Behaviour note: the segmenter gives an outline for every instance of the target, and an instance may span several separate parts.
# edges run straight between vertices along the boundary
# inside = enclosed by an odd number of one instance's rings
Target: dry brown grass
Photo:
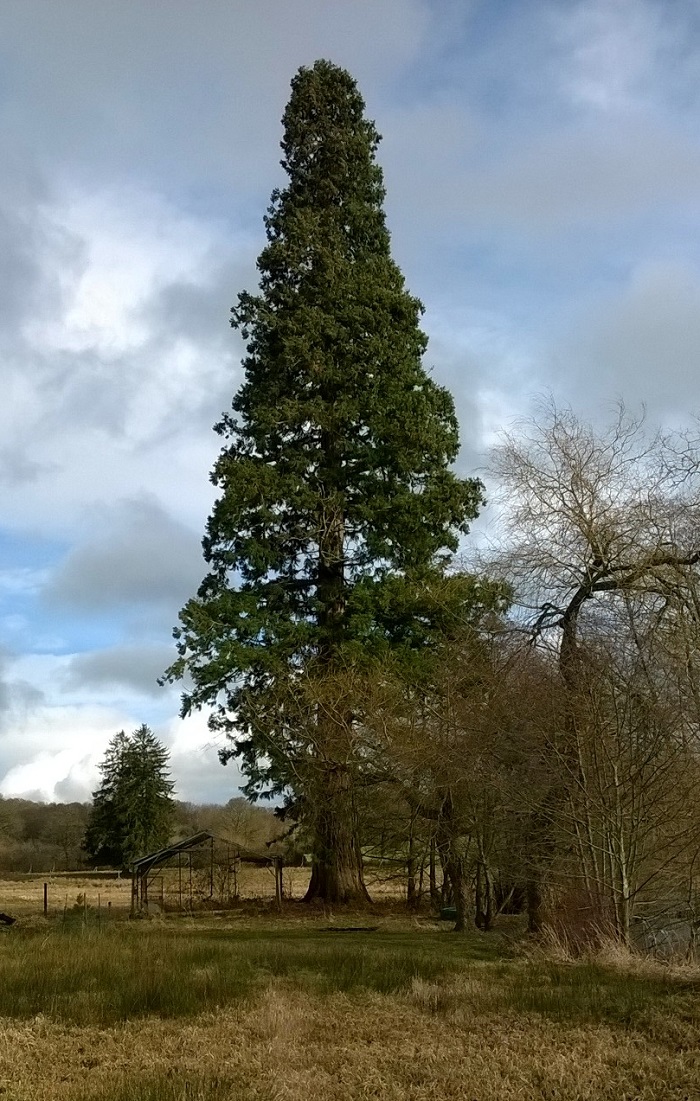
[[[150,1019],[109,1029],[69,1028],[40,1018],[24,1024],[4,1022],[0,1025],[0,1084],[8,1101],[35,1101],[111,1097],[127,1081],[134,1088],[138,1082],[224,1081],[226,1089],[214,1095],[238,1100],[303,1101],[356,1101],[373,1097],[388,1101],[641,1101],[700,1098],[700,1056],[697,1031],[684,1037],[655,1036],[653,1026],[631,1030],[608,1027],[564,1027],[540,1018],[474,1013],[463,1000],[447,1015],[427,1012],[420,991],[404,997],[367,996],[357,1000],[338,995],[319,1000],[277,983],[251,1008],[222,1011],[181,1024]]]
[[[115,914],[127,914],[131,905],[131,878],[105,878],[81,872],[67,874],[29,873],[0,877],[0,910],[19,917],[43,913],[43,883],[48,883],[49,913],[56,915],[78,904],[78,895],[92,908],[112,909]],[[272,901],[275,897],[275,878],[273,869],[244,864],[237,875],[240,899]],[[377,875],[370,870],[367,876],[368,889],[378,903],[403,898],[404,886],[400,878],[390,878],[385,875]],[[307,867],[284,867],[284,895],[288,900],[301,900],[308,886],[310,873]],[[173,907],[177,901],[177,868],[169,868],[165,874],[165,898]],[[209,892],[209,872],[203,868],[193,876],[195,903]],[[158,901],[160,888],[157,881],[149,892],[154,901]],[[185,868],[183,886],[185,906],[188,893],[187,871]]]
[[[47,882],[49,910],[54,915],[77,904],[78,897],[85,898],[90,907],[112,908],[115,913],[128,913],[131,903],[131,879],[127,877],[117,879],[92,876],[88,873],[78,873],[54,875],[40,873],[0,878],[0,910],[19,917],[42,913],[43,909],[43,883]],[[275,876],[268,869],[250,866],[243,869],[239,879],[241,898],[270,900],[275,898]],[[308,883],[309,871],[303,868],[285,869],[285,894],[296,899],[302,897]],[[170,873],[173,903],[176,896],[176,871]],[[152,891],[153,899],[159,898],[157,885]],[[187,901],[187,881],[183,892]]]
[[[255,913],[123,923],[99,929],[33,920],[7,931],[5,983],[19,964],[19,949],[43,963],[45,972],[58,967],[61,943],[80,953],[74,967],[86,970],[76,998],[98,1000],[99,968],[93,972],[87,953],[123,948],[152,941],[174,968],[165,980],[190,986],[203,969],[231,968],[249,952],[258,976],[248,996],[225,1004],[218,1000],[166,1019],[147,1015],[97,1026],[94,1015],[48,1010],[22,1021],[11,1003],[0,1021],[0,1101],[332,1101],[670,1101],[700,1101],[700,974],[697,969],[638,960],[605,946],[595,959],[552,958],[552,951],[515,957],[504,949],[505,940],[474,933],[465,941],[424,920],[378,911],[379,933],[330,939],[322,931],[334,918],[325,913],[303,919],[301,905],[276,918]],[[398,963],[421,952],[431,952],[437,965],[388,994],[369,984],[343,988],[339,977],[343,956],[361,951],[394,954]],[[128,882],[73,880],[70,892],[125,892]],[[36,884],[16,882],[17,900],[33,903]],[[0,892],[0,909],[11,909]],[[314,978],[326,967],[324,983]],[[453,962],[440,974],[440,962]]]
[[[87,874],[77,872],[70,875],[30,874],[5,878],[0,878],[0,909],[17,917],[40,914],[43,910],[43,883],[48,883],[48,897],[50,913],[55,914],[76,905],[78,895],[86,895],[89,905],[107,907],[109,902],[117,910],[128,910],[130,904],[131,880],[93,877]]]

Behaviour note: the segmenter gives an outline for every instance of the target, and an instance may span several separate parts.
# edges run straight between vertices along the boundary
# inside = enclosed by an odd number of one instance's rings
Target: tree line
[[[93,809],[92,802],[42,803],[20,798],[0,797],[0,873],[20,873],[88,870],[92,867],[110,866],[87,851],[85,841]],[[166,843],[181,840],[205,829],[234,846],[265,852],[266,843],[275,839],[281,831],[280,822],[269,808],[253,805],[243,797],[234,797],[226,805],[198,804],[174,799]]]

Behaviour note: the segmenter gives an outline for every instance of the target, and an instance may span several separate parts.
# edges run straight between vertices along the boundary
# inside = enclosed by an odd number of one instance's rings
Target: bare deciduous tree
[[[695,676],[700,618],[697,596],[700,553],[700,448],[694,438],[647,432],[643,419],[629,416],[622,406],[610,426],[601,432],[551,403],[541,408],[538,417],[506,436],[495,453],[492,469],[501,486],[506,549],[498,557],[498,565],[514,586],[520,622],[539,647],[547,649],[558,669],[566,701],[563,722],[547,735],[553,782],[531,820],[532,866],[540,865],[529,886],[531,929],[541,925],[542,873],[554,865],[557,841],[579,853],[579,872],[590,891],[605,894],[612,903],[617,934],[629,938],[632,904],[646,883],[692,848],[695,825],[687,816],[680,779],[692,770],[699,717]],[[669,645],[680,622],[684,631]]]

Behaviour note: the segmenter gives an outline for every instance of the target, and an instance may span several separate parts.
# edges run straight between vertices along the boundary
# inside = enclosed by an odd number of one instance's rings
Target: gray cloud
[[[646,403],[653,419],[680,418],[700,408],[700,272],[680,262],[659,261],[642,265],[632,274],[627,284],[610,292],[606,298],[590,304],[576,319],[576,325],[552,347],[552,380],[564,363],[569,398],[581,407],[622,396],[629,403]]]
[[[579,226],[593,226],[598,233],[612,222],[629,221],[648,213],[670,210],[677,214],[681,203],[693,217],[699,213],[700,175],[700,142],[653,120],[617,120],[593,126],[571,126],[546,133],[518,137],[497,149],[489,148],[483,132],[466,130],[460,146],[455,144],[455,122],[446,114],[436,113],[425,151],[425,133],[418,117],[406,116],[388,148],[387,178],[392,185],[392,203],[401,222],[405,212],[413,211],[413,224],[433,233],[436,228],[464,240],[480,240],[517,234],[533,239],[536,251],[541,247],[541,233],[560,233]],[[407,149],[411,151],[416,168],[405,172]],[[439,150],[444,141],[447,151],[444,156]]]
[[[0,449],[0,482],[13,487],[25,485],[34,481],[42,475],[56,469],[56,464],[35,461],[28,453],[23,453],[13,448]]]
[[[124,644],[103,650],[98,650],[75,655],[66,668],[66,684],[69,689],[125,688],[131,691],[155,697],[162,697],[163,689],[156,683],[173,659],[174,653],[172,646]]]
[[[0,660],[0,731],[5,731],[17,723],[21,723],[28,714],[44,703],[45,695],[38,686],[20,677],[12,676],[10,669],[11,662],[4,654]]]
[[[167,175],[174,185],[203,179],[235,185],[244,194],[257,185],[260,172],[268,179],[277,158],[278,123],[290,76],[298,66],[328,55],[353,69],[364,84],[380,82],[417,53],[428,26],[427,6],[417,0],[353,0],[331,7],[323,0],[259,0],[255,5],[229,0],[209,0],[204,10],[182,0],[144,4],[137,0],[97,7],[88,0],[70,0],[59,9],[40,0],[26,0],[21,4],[5,6],[3,13],[3,53],[10,77],[22,73],[23,98],[6,106],[6,117],[53,157],[84,163],[87,170],[114,173],[127,161],[138,165],[142,174]]]
[[[143,497],[135,500],[125,501],[116,509],[95,518],[92,537],[84,544],[76,546],[56,571],[45,588],[43,598],[50,607],[60,607],[81,614],[99,613],[159,605],[176,611],[194,592],[204,572],[199,536],[175,520],[153,498]]]
[[[454,399],[459,423],[461,450],[457,466],[461,475],[473,475],[475,470],[483,461],[481,442],[483,433],[482,428],[479,395],[479,389],[484,376],[492,375],[493,364],[488,362],[489,354],[478,347],[478,338],[475,327],[470,330],[465,319],[449,325],[449,318],[441,316],[429,343],[426,364],[437,382],[448,387]]]
[[[73,802],[92,802],[92,792],[84,780],[72,774],[57,782],[54,787],[55,801],[68,803]],[[35,795],[27,794],[25,798],[41,801],[43,796],[40,792]],[[85,767],[85,761],[80,763]]]
[[[478,216],[489,216],[498,220],[502,229],[510,224],[535,230],[611,219],[632,218],[651,208],[684,202],[697,211],[700,182],[700,144],[647,122],[641,125],[627,123],[563,133],[516,150],[506,165],[466,180],[466,193]]]
[[[214,257],[205,282],[198,284],[182,281],[166,284],[144,308],[145,319],[155,332],[154,340],[160,340],[166,335],[183,337],[206,346],[212,345],[230,356],[234,345],[230,323],[230,309],[235,303],[240,289],[256,287],[259,277],[255,269],[255,250],[263,244],[262,224],[259,239],[250,249],[246,258],[232,257],[221,266]],[[242,344],[234,350],[242,352]]]
[[[47,189],[44,178],[26,150],[14,148],[11,139],[5,149],[0,177],[0,275],[3,291],[0,301],[0,338],[4,338],[8,331],[14,335],[21,320],[31,312],[40,278],[40,266],[36,254],[45,233],[45,220],[41,215],[41,204],[46,201]]]

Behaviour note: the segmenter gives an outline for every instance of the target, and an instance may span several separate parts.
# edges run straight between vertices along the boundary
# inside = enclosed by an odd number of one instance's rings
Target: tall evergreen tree
[[[167,844],[174,814],[173,785],[168,776],[168,752],[145,724],[129,735],[122,731],[118,732],[110,742],[101,766],[102,780],[99,787],[93,794],[93,802],[83,847],[96,862],[125,867],[135,859]]]
[[[268,241],[258,260],[260,291],[240,294],[231,321],[247,341],[244,382],[216,430],[226,441],[211,478],[220,491],[202,544],[210,572],[181,613],[177,637],[180,656],[166,674],[171,680],[188,675],[192,683],[183,696],[183,713],[212,705],[211,727],[225,731],[234,743],[227,755],[242,755],[250,792],[291,790],[314,839],[314,864],[309,896],[340,902],[365,895],[353,826],[352,781],[358,762],[353,729],[358,717],[350,703],[327,704],[338,671],[351,667],[379,632],[372,629],[373,608],[386,606],[386,586],[422,584],[444,564],[481,503],[481,483],[457,478],[449,468],[459,449],[453,398],[426,374],[421,361],[428,340],[418,325],[423,305],[406,291],[402,274],[392,259],[382,204],[385,192],[375,154],[380,138],[350,74],[325,60],[297,72],[284,118],[283,165],[289,177],[286,188],[274,191],[265,221]],[[322,697],[307,706],[306,722],[300,723],[299,684],[313,675],[324,682]]]

